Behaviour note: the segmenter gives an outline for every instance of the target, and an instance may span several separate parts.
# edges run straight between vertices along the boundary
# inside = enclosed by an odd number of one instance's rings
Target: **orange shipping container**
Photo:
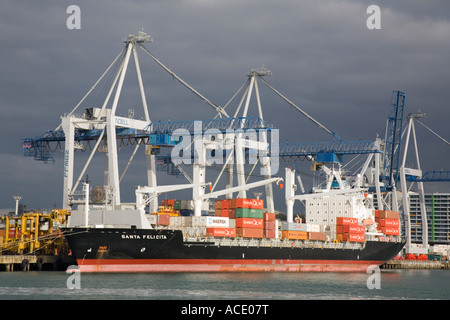
[[[399,227],[378,227],[377,230],[385,234],[386,235],[400,235],[400,232]]]
[[[365,238],[364,234],[358,234],[344,233],[344,239],[345,241],[356,242],[364,242],[365,240]]]
[[[264,220],[267,221],[274,221],[276,220],[276,216],[275,213],[273,213],[265,212],[264,215]]]
[[[239,198],[235,199],[229,200],[229,207],[232,208],[248,208],[259,209],[263,209],[263,200],[261,199],[250,199],[242,198]]]
[[[228,209],[229,207],[229,202],[230,200],[228,199],[223,200],[221,201],[221,205],[222,209]]]
[[[358,220],[357,218],[343,217],[337,217],[336,219],[337,223],[335,224],[340,225],[351,225],[358,224]]]
[[[264,232],[264,238],[275,238],[276,236],[276,230],[274,229],[265,229]]]
[[[305,231],[297,231],[283,230],[282,233],[282,237],[283,239],[300,240],[307,240],[307,232]]]
[[[222,237],[236,237],[236,229],[234,228],[207,228],[206,231],[207,236]]]
[[[222,209],[222,200],[216,200],[215,203],[215,209]]]
[[[399,227],[399,220],[393,219],[378,219],[378,226],[381,227]]]
[[[399,212],[397,211],[379,210],[375,210],[375,218],[382,219],[394,219],[398,220],[399,218]]]
[[[349,233],[360,234],[365,232],[365,228],[364,226],[356,225],[340,225],[336,227],[336,232],[339,233]]]
[[[275,221],[264,221],[264,229],[267,230],[271,230],[275,229]]]
[[[314,240],[325,241],[327,240],[326,233],[322,232],[308,232],[308,237],[310,240]]]
[[[263,228],[263,219],[249,218],[237,218],[236,221],[236,227],[239,228]]]
[[[236,235],[241,237],[248,238],[263,238],[263,229],[253,228],[236,228]]]

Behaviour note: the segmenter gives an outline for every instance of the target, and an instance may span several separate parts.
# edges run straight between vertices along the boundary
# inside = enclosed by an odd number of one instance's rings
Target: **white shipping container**
[[[152,214],[147,214],[149,215],[145,215],[147,216],[147,220],[148,220],[150,224],[156,224],[157,222],[157,216]]]
[[[219,227],[228,228],[229,226],[229,218],[227,217],[222,217],[208,216],[206,220],[206,227]]]
[[[200,226],[204,226],[206,225],[206,221],[208,217],[204,216],[192,216],[192,226],[195,227]]]

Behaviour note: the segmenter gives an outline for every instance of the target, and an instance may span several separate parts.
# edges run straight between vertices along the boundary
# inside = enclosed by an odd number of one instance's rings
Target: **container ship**
[[[63,191],[63,209],[70,211],[69,221],[63,232],[81,272],[134,272],[299,271],[367,271],[368,266],[379,265],[391,259],[402,249],[404,242],[401,237],[398,212],[374,209],[374,201],[359,184],[346,185],[342,179],[341,164],[343,154],[355,154],[382,153],[372,143],[345,141],[338,139],[339,143],[326,143],[300,144],[297,149],[280,150],[278,129],[264,121],[257,82],[270,74],[268,69],[253,69],[248,76],[247,87],[232,118],[225,109],[210,101],[189,85],[153,56],[144,44],[152,41],[151,37],[142,31],[123,40],[126,45],[110,66],[70,114],[61,117],[61,124],[55,131],[47,131],[43,136],[23,139],[23,154],[45,162],[54,162],[52,154],[64,140]],[[142,50],[173,77],[213,108],[217,115],[214,119],[194,121],[151,121],[136,49]],[[285,179],[276,176],[280,157],[302,158],[314,159],[314,167],[327,175],[326,187],[296,196],[295,171],[285,167]],[[129,109],[127,118],[116,114],[128,64],[134,58],[144,119],[134,119],[134,110]],[[145,150],[147,185],[135,188],[136,201],[132,203],[121,202],[121,180],[141,145]],[[85,114],[77,117],[74,113],[109,70],[117,70],[104,101],[94,107],[85,108]],[[90,190],[89,181],[83,182],[83,193],[78,193],[77,189],[97,149],[104,155],[104,184]],[[185,173],[179,164],[192,165],[192,176],[185,175],[190,184],[157,185],[156,169],[160,162],[168,168]],[[272,183],[281,187],[284,179],[286,214],[275,210]],[[190,188],[193,194],[186,200],[159,202],[161,194]],[[87,151],[91,152],[78,178],[74,176],[76,150]],[[124,170],[119,170],[118,151],[129,144],[135,146]],[[334,137],[338,136],[311,117],[269,85],[272,90],[305,116]],[[206,168],[223,165],[215,183],[207,182]],[[248,117],[249,104],[254,89],[257,97],[258,118]],[[246,191],[260,187],[265,187],[265,200],[248,198]],[[246,183],[258,162],[260,166],[260,181]],[[297,200],[303,203],[306,213],[294,218],[294,204]],[[222,174],[227,175],[226,187],[218,191],[213,190]],[[171,157],[165,158],[159,151],[172,148]],[[245,164],[252,169],[246,178]],[[237,175],[237,186],[233,186],[233,175]]]
[[[396,256],[405,244],[400,235],[400,222],[398,212],[360,207],[367,194],[344,194],[331,197],[314,197],[305,202],[308,207],[327,206],[332,202],[343,210],[347,216],[339,216],[330,212],[322,212],[320,216],[307,211],[304,218],[297,217],[291,222],[283,221],[273,212],[265,212],[263,199],[245,199],[241,198],[216,200],[214,204],[214,215],[194,216],[192,201],[178,200],[163,200],[157,213],[149,214],[141,210],[125,210],[114,212],[95,210],[89,212],[89,220],[94,223],[88,227],[81,226],[86,213],[82,210],[73,212],[64,233],[81,272],[263,272],[267,271],[282,272],[318,271],[331,272],[366,272],[370,266],[379,266]],[[319,224],[318,220],[326,220],[327,224]],[[361,214],[361,209],[370,214]]]

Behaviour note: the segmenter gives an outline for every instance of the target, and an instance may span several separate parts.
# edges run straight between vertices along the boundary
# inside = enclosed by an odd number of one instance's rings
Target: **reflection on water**
[[[450,272],[443,270],[387,270],[380,273],[381,289],[368,289],[367,280],[370,274],[360,273],[182,273],[160,274],[80,274],[81,289],[68,290],[66,283],[69,274],[62,272],[0,272],[0,299],[151,299],[204,300],[215,299],[236,300],[257,299],[270,300],[332,299],[358,299],[450,299]]]

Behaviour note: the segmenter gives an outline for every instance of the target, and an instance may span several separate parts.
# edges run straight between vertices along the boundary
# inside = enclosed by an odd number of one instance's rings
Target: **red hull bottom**
[[[151,272],[367,272],[368,268],[372,266],[379,266],[386,261],[335,260],[217,260],[161,259],[107,259],[103,260],[99,259],[81,259],[77,261],[80,272],[94,272],[113,273],[124,272],[128,273]]]

